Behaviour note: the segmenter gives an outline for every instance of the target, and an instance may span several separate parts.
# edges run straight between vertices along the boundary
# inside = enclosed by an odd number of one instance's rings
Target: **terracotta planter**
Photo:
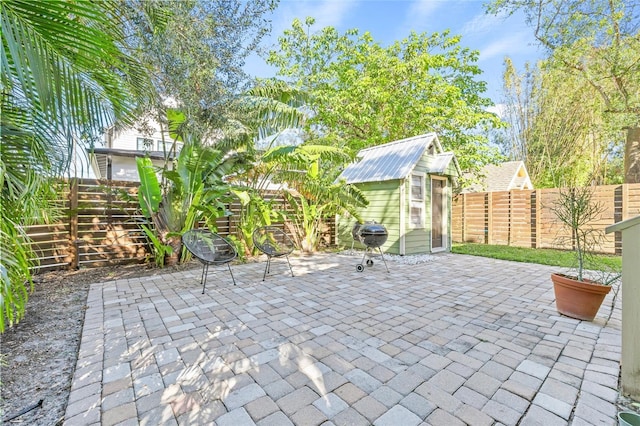
[[[611,289],[611,286],[602,285],[589,280],[582,282],[563,274],[551,274],[551,278],[554,285],[557,311],[562,314],[573,318],[590,321],[594,319],[605,297]]]

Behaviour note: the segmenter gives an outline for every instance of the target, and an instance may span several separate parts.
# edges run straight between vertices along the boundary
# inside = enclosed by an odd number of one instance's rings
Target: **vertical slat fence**
[[[452,213],[452,234],[454,242],[468,242],[536,248],[556,248],[569,249],[570,237],[559,223],[552,209],[559,195],[559,189],[539,189],[537,190],[520,190],[486,193],[462,193],[454,197]],[[620,254],[622,249],[619,233],[614,234],[604,234],[604,227],[640,214],[640,184],[603,185],[594,188],[594,201],[603,206],[603,211],[598,219],[589,225],[602,232],[602,242],[596,250],[603,253]]]

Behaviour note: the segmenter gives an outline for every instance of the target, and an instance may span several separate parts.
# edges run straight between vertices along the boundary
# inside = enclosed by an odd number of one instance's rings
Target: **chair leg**
[[[202,294],[206,293],[205,292],[206,281],[208,274],[208,266],[210,266],[206,263],[203,263],[203,269],[201,278],[202,290]]]
[[[269,271],[270,267],[270,257],[267,257],[267,261],[265,266],[265,270],[263,276],[263,281],[265,281],[266,276]]]
[[[230,263],[227,263],[229,271],[233,281],[235,287],[236,284],[234,276],[232,272],[232,270],[230,266]]]
[[[293,272],[292,267],[288,258],[288,255],[285,255],[287,262],[289,266],[291,272],[291,276],[294,277],[294,273]]]

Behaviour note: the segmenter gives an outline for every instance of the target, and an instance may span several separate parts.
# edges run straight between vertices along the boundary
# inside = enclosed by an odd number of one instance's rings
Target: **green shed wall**
[[[393,180],[382,182],[369,182],[356,185],[362,191],[369,201],[369,205],[359,211],[363,221],[369,221],[374,220],[379,223],[385,225],[389,234],[388,239],[381,249],[386,253],[399,254],[400,222],[400,180]],[[337,222],[337,244],[350,248],[353,241],[351,231],[355,222],[355,218],[340,216]],[[365,247],[356,242],[355,247],[362,250]]]

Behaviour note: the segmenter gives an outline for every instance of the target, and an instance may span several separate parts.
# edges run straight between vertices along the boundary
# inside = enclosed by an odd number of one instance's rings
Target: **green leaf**
[[[152,217],[153,214],[157,212],[162,198],[162,195],[159,183],[151,159],[138,157],[136,160],[138,172],[140,180],[140,185],[138,194],[140,206],[144,216],[148,218]]]

